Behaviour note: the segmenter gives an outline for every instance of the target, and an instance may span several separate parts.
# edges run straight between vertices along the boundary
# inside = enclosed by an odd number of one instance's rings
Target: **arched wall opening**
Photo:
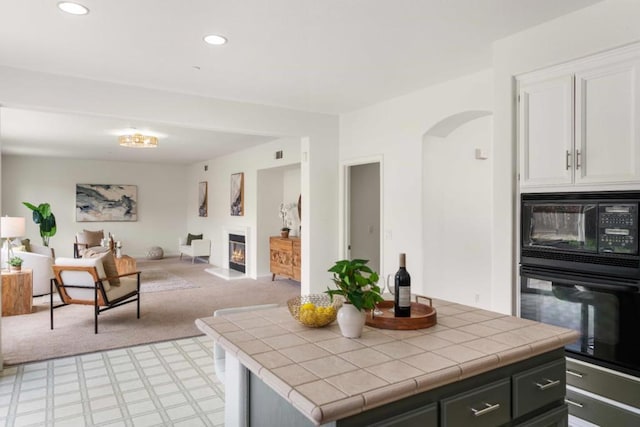
[[[492,141],[493,123],[492,113],[488,111],[467,111],[444,118],[423,135],[423,192],[422,196],[423,230],[422,242],[424,254],[423,275],[425,293],[430,296],[487,309],[491,308],[491,260],[492,176],[490,150]]]

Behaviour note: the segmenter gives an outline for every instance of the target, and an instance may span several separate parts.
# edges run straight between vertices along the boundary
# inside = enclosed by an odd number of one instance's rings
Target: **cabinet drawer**
[[[563,358],[559,360],[539,367],[533,368],[513,376],[513,393],[512,397],[513,407],[513,416],[516,418],[542,407],[554,401],[562,400],[565,395],[566,383],[565,362]]]
[[[636,426],[640,425],[640,415],[628,411],[622,408],[581,393],[575,389],[567,388],[567,395],[566,400],[568,404],[570,414],[596,424],[604,426]]]
[[[442,425],[451,427],[468,426],[479,427],[498,426],[510,421],[511,417],[511,394],[510,379],[505,379],[479,388],[444,399],[441,402]]]
[[[292,251],[292,241],[288,239],[284,239],[275,237],[270,238],[270,249],[273,250],[283,251],[290,252]]]
[[[567,384],[629,405],[640,409],[640,379],[635,380],[600,369],[597,367],[577,362],[568,358],[566,372]]]
[[[423,408],[416,409],[372,424],[367,424],[371,427],[438,427],[438,419],[437,404],[434,403]]]
[[[562,406],[549,411],[525,422],[518,424],[517,423],[517,427],[566,427],[568,424],[568,409],[566,404]]]

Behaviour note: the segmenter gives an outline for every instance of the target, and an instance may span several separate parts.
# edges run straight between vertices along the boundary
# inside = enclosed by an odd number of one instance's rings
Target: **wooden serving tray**
[[[411,317],[395,317],[393,311],[394,301],[384,301],[378,304],[378,309],[382,311],[382,315],[372,315],[371,310],[367,312],[366,319],[366,325],[377,328],[399,330],[411,330],[428,328],[437,324],[437,316],[435,308],[432,307],[432,302],[431,298],[415,295],[416,301],[411,303]],[[423,304],[418,302],[419,299],[428,300],[429,305]]]

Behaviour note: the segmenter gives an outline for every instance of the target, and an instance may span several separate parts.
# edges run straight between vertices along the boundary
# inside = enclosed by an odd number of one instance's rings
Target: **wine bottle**
[[[411,299],[410,276],[406,269],[406,254],[400,253],[399,269],[395,276],[394,313],[395,317],[411,317]]]

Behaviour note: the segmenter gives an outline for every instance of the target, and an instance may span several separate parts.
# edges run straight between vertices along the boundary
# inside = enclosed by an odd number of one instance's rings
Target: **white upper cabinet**
[[[587,187],[609,189],[636,187],[640,188],[640,113],[638,109],[640,100],[640,49],[628,48],[553,68],[529,74],[518,79],[518,131],[520,188],[524,191],[534,191],[562,187],[567,190]]]
[[[573,180],[572,162],[573,164],[573,76],[560,76],[532,82],[521,85],[519,96],[520,109],[519,128],[519,135],[521,151],[520,162],[520,175],[521,185],[538,186],[549,186],[567,184],[571,184]]]
[[[610,183],[640,181],[640,142],[638,129],[640,121],[638,106],[640,98],[640,60],[635,60],[617,64],[605,65],[586,71],[576,73],[576,111],[575,144],[578,155],[576,167],[575,182],[580,184],[599,183]]]

